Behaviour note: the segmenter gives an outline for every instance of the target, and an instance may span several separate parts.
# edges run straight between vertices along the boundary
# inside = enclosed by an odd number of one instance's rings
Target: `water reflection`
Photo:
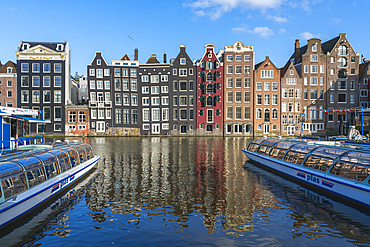
[[[250,140],[246,138],[180,138],[153,137],[149,138],[84,138],[92,145],[95,152],[102,157],[94,174],[95,179],[85,190],[78,203],[52,221],[37,238],[36,244],[67,244],[77,240],[79,244],[100,245],[115,244],[142,245],[272,245],[314,245],[319,239],[321,245],[337,244],[344,245],[351,243],[358,245],[369,245],[370,216],[350,207],[346,206],[250,164],[243,168],[246,158],[241,149],[247,146]],[[65,237],[57,240],[51,236]]]

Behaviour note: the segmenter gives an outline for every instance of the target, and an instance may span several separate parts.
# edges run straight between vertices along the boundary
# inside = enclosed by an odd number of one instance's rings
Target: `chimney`
[[[294,64],[296,64],[298,61],[300,57],[300,44],[299,39],[296,39],[295,44],[294,60]]]
[[[164,59],[164,63],[167,63],[167,56],[165,52],[163,58]]]
[[[137,47],[134,51],[134,60],[137,61],[138,61],[138,51]]]

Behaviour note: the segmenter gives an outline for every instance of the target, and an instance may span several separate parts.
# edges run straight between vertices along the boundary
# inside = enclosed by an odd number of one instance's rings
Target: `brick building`
[[[11,61],[8,61],[8,62],[1,66],[0,67],[0,106],[15,107],[17,106],[17,68],[16,64]]]

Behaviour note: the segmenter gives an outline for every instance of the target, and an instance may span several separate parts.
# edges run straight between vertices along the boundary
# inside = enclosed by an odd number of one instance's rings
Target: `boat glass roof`
[[[62,158],[68,157],[68,155],[65,151],[61,150],[51,150],[47,152],[50,153],[51,153],[58,157],[60,159],[64,159]]]
[[[252,139],[251,143],[259,144],[264,141],[266,140],[259,138],[254,138],[256,139]]]
[[[350,152],[345,154],[339,159],[342,161],[347,161],[352,163],[356,163],[366,165],[370,165],[370,154],[357,152]]]
[[[45,153],[37,155],[38,158],[42,160],[45,165],[53,162],[56,162],[56,157],[50,153]]]
[[[22,166],[13,162],[3,162],[1,163],[0,164],[0,178],[1,178],[20,172],[24,171],[23,170]]]
[[[304,153],[308,153],[312,150],[318,147],[314,146],[309,146],[307,145],[297,144],[292,146],[291,146],[290,150],[293,151]]]
[[[318,148],[312,151],[313,156],[314,155],[316,155],[328,158],[335,159],[346,152],[348,151],[346,150],[342,150],[330,148]]]
[[[264,140],[262,144],[265,145],[269,146],[273,146],[277,141],[273,140]]]
[[[26,170],[30,168],[42,165],[42,162],[38,159],[36,157],[28,156],[24,156],[11,160],[17,162],[21,164],[25,167]]]
[[[296,145],[296,143],[284,142],[279,142],[275,144],[274,147],[282,149],[289,149],[292,145]]]

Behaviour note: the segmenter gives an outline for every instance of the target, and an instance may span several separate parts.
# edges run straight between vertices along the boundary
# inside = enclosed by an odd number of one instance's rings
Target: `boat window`
[[[77,154],[70,156],[71,166],[74,167],[78,165],[78,159]]]
[[[0,165],[0,178],[9,176],[13,174],[16,174],[23,171],[23,169],[21,165],[11,162],[1,162]]]
[[[251,143],[259,144],[263,142],[264,141],[266,141],[264,139],[256,138],[254,139],[252,139]]]
[[[83,146],[84,150],[85,148],[86,156],[87,160],[88,160],[93,157],[94,157],[93,153],[92,148],[89,144],[83,143],[79,144],[79,145]]]
[[[271,147],[267,146],[261,145],[258,151],[258,153],[264,155],[268,155],[270,150],[271,150]]]
[[[365,180],[367,180],[366,179],[370,173],[370,168],[366,167],[342,162],[337,162],[334,166],[330,171],[331,174],[347,178],[356,181],[361,182]]]
[[[288,152],[284,159],[286,161],[297,164],[301,165],[304,160],[306,156],[306,154],[299,153],[295,152],[290,152],[292,151]]]
[[[347,161],[352,163],[356,163],[366,165],[370,165],[370,154],[358,152],[350,152],[345,154],[339,159],[342,161]]]
[[[55,161],[54,163],[50,163],[47,165],[45,165],[46,174],[48,179],[52,178],[58,175],[59,173],[58,174],[58,169]]]
[[[259,146],[260,145],[256,144],[250,143],[248,147],[248,150],[252,152],[256,152]]]
[[[18,194],[26,190],[27,189],[27,185],[25,179],[24,174],[17,174],[19,175],[7,177],[2,179],[1,182],[5,199],[9,198]]]
[[[318,147],[314,146],[311,146],[299,144],[295,144],[297,145],[293,145],[290,149],[292,151],[300,152],[303,153],[307,154],[308,153],[312,150]]]
[[[305,162],[303,166],[318,170],[326,172],[333,163],[333,160],[329,159],[312,156],[309,156]]]
[[[29,186],[29,188],[31,188],[45,181],[46,179],[42,167],[38,167],[38,168],[30,170],[26,172],[27,177]]]
[[[286,150],[279,149],[275,148],[274,147],[270,153],[270,156],[278,159],[282,159],[286,153]]]
[[[348,151],[346,150],[342,150],[330,148],[318,148],[312,151],[313,156],[314,155],[316,155],[333,159],[335,159],[346,152]]]
[[[66,171],[70,169],[68,158],[69,157],[67,157],[60,159],[59,162],[61,173]]]
[[[79,161],[80,164],[84,162],[85,160],[86,162],[86,154],[84,149],[82,145],[72,145],[74,146],[70,146],[72,147],[78,151],[78,155]]]
[[[26,170],[37,166],[41,166],[42,164],[42,162],[38,159],[34,157],[23,157],[25,156],[18,158],[12,160],[23,165]]]
[[[274,147],[281,149],[289,149],[291,146],[297,144],[295,143],[283,142],[279,142],[275,144]]]
[[[265,140],[265,142],[264,140],[262,144],[266,146],[272,146],[278,142],[275,141]]]
[[[71,167],[74,167],[78,165],[79,163],[78,157],[78,153],[77,153],[76,149],[70,147],[66,147],[62,149],[67,152],[69,155]]]

